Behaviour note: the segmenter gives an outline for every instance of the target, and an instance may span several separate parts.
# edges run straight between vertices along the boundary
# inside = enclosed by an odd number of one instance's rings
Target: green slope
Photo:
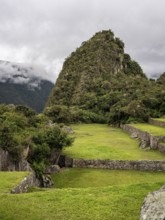
[[[139,148],[139,141],[134,139],[130,137],[130,135],[125,132],[121,129],[112,127],[106,125],[94,124],[83,124],[79,125],[74,125],[72,126],[75,131],[75,140],[72,147],[66,148],[63,151],[64,154],[69,156],[73,158],[96,159],[132,160],[165,160],[165,155],[161,154],[160,152],[151,150],[149,151],[145,151]]]
[[[139,218],[140,208],[143,202],[143,200],[146,194],[159,188],[163,185],[164,181],[158,183],[159,179],[156,180],[158,181],[151,183],[145,183],[133,185],[117,186],[112,186],[95,188],[59,189],[53,189],[45,190],[40,192],[36,192],[16,195],[5,193],[8,188],[7,183],[6,188],[0,192],[0,219],[5,220],[41,220],[43,219],[48,220],[52,220],[56,219],[61,220],[89,220],[93,219],[98,220],[110,220],[108,219],[117,220],[138,220]],[[2,174],[0,171],[0,179],[2,178]],[[0,183],[0,189],[2,184],[2,180]],[[15,171],[14,175],[18,175]],[[4,178],[8,178],[7,176]]]

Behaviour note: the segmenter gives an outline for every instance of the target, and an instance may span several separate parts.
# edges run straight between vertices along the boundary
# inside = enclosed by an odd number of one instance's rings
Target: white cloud
[[[44,69],[48,71],[47,78],[54,82],[61,68],[63,60],[83,42],[91,37],[96,32],[106,29],[112,29],[116,35],[124,41],[126,46],[126,51],[136,60],[141,64],[144,70],[148,75],[165,70],[165,53],[165,44],[163,43],[165,38],[165,18],[164,14],[165,2],[161,0],[142,0],[144,1],[131,0],[59,0],[0,0],[0,59],[32,64],[41,65]]]
[[[6,61],[0,61],[0,82],[11,82],[17,84],[26,84],[31,88],[40,87],[41,80],[46,79],[50,80],[49,79],[46,74],[43,68],[34,65],[32,66],[31,64],[31,66],[27,64],[13,63]]]

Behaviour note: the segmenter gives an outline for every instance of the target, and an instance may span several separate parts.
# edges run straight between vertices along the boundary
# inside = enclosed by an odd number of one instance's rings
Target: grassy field
[[[0,172],[0,193],[4,193],[8,192],[14,187],[18,184],[19,184],[22,179],[27,176],[28,173],[26,172]]]
[[[130,185],[117,185],[104,187],[94,188],[76,188],[54,189],[49,189],[41,191],[31,193],[15,195],[6,193],[9,189],[9,184],[12,188],[14,181],[16,185],[18,179],[22,179],[21,178],[20,174],[14,173],[18,178],[16,181],[12,178],[7,176],[8,172],[4,177],[4,174],[0,172],[0,179],[4,178],[9,180],[6,183],[6,187],[2,180],[0,183],[0,189],[2,185],[4,189],[0,191],[0,219],[5,220],[55,220],[53,219],[62,220],[89,220],[93,219],[98,220],[138,220],[141,206],[144,198],[148,192],[153,191],[161,187],[164,182],[163,178],[158,175],[156,181],[156,175],[153,179],[152,184],[150,178],[146,177],[145,183],[136,184]],[[95,175],[95,183],[97,181],[96,174]],[[102,176],[105,180],[106,176]],[[150,181],[147,183],[148,179]]]
[[[163,182],[165,183],[165,173],[163,172],[154,172],[134,171],[130,171],[122,170],[124,171],[116,170],[111,170],[93,169],[85,168],[87,169],[78,168],[74,168],[68,169],[62,169],[60,173],[54,174],[53,173],[52,178],[55,184],[54,185],[55,188],[76,188],[97,187],[115,186],[122,185],[129,185],[145,183],[154,183],[158,181]]]
[[[165,122],[165,118],[152,118],[155,120]]]
[[[5,220],[55,220],[92,220],[139,220],[140,208],[146,195],[150,192],[157,190],[165,183],[165,173],[157,172],[123,171],[114,171],[97,169],[72,169],[63,169],[59,174],[52,175],[55,184],[53,189],[45,189],[33,188],[30,193],[22,194],[9,194],[10,190],[20,182],[28,173],[22,172],[0,172],[0,219]],[[76,125],[72,127],[77,131],[74,135],[76,138],[73,147],[66,148],[64,152],[71,157],[99,159],[164,159],[165,157],[159,153],[154,151],[148,152],[139,149],[137,140],[131,139],[128,134],[119,129],[109,127],[105,125]]]
[[[165,136],[165,128],[158,126],[151,125],[151,124],[142,123],[140,124],[131,124],[131,126],[135,127],[143,131],[150,133],[155,136]]]
[[[107,159],[130,160],[160,160],[165,159],[164,155],[157,151],[145,151],[139,148],[139,141],[131,138],[130,135],[123,131],[123,129],[110,127],[106,125],[94,124],[82,124],[80,125],[74,125],[72,126],[75,131],[75,140],[72,147],[66,148],[64,149],[63,153],[73,158],[97,159]]]

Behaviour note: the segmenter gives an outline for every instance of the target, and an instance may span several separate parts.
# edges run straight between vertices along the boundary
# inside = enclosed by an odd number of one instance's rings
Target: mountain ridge
[[[30,107],[39,112],[41,112],[43,109],[47,100],[49,94],[54,84],[43,77],[44,72],[43,70],[41,74],[40,72],[40,68],[33,67],[25,64],[18,64],[7,61],[0,61],[0,103],[7,104],[25,105],[28,107]]]
[[[70,122],[75,121],[95,122],[99,121],[103,118],[110,123],[122,123],[134,121],[147,121],[149,117],[158,117],[165,113],[165,101],[163,97],[165,96],[165,89],[161,84],[147,78],[139,64],[136,61],[132,60],[129,54],[125,54],[124,49],[124,43],[119,38],[115,37],[113,31],[109,30],[96,33],[94,36],[85,42],[67,57],[53,89],[52,90],[47,103],[46,114],[54,117],[61,122],[70,121]]]

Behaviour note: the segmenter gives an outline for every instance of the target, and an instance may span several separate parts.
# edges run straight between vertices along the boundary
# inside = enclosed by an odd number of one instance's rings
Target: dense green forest
[[[70,123],[73,122],[98,122],[115,124],[140,121],[147,121],[149,117],[159,117],[165,114],[165,86],[164,74],[157,81],[147,78],[139,64],[135,61],[131,59],[129,55],[124,53],[124,44],[120,39],[115,37],[112,31],[109,30],[96,33],[92,38],[85,42],[70,55],[65,61],[61,72],[47,102],[47,107],[45,110],[45,114],[51,117],[53,121]]]
[[[38,114],[33,110],[29,108],[20,105],[16,106],[12,105],[5,105],[1,104],[0,107],[0,147],[4,150],[9,152],[12,161],[17,163],[23,159],[23,153],[24,149],[29,148],[29,152],[26,158],[32,167],[35,171],[38,177],[41,177],[46,165],[48,165],[51,163],[50,159],[52,150],[59,151],[64,147],[72,144],[73,140],[59,125],[55,124],[49,124],[50,120],[46,116],[42,114]]]

